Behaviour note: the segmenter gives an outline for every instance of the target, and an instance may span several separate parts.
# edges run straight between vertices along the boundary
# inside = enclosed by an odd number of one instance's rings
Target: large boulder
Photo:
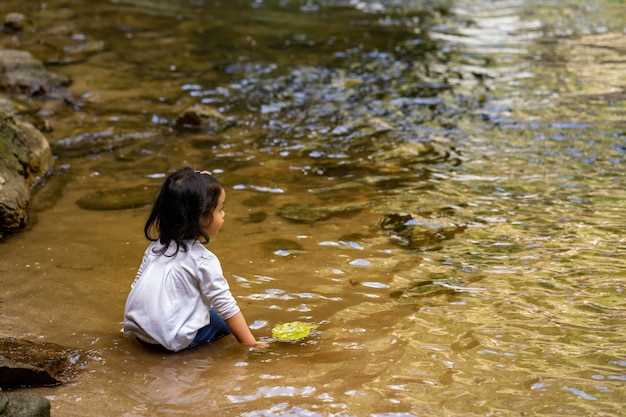
[[[30,393],[22,393],[16,392],[6,393],[0,392],[0,417],[50,417],[50,402],[46,398]]]
[[[43,386],[53,386],[70,381],[80,369],[84,356],[81,351],[46,342],[33,342],[9,337],[0,339],[0,389]]]
[[[53,163],[52,154],[48,142],[44,136],[31,125],[0,111],[0,236],[4,233],[14,231],[26,225],[28,217],[28,209],[30,200],[31,188],[35,181],[49,170]]]

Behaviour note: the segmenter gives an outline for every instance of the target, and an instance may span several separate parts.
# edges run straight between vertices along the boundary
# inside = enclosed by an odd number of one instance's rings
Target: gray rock
[[[15,92],[28,94],[32,96],[39,96],[43,95],[60,98],[67,98],[68,94],[65,88],[70,84],[69,78],[65,76],[49,72],[40,61],[34,58],[29,52],[17,50],[5,49],[0,49],[0,88]]]
[[[50,402],[46,398],[30,393],[21,393],[17,392],[5,393],[0,392],[0,417],[50,417]]]
[[[51,343],[30,341],[12,338],[0,338],[0,388],[4,389],[11,388],[43,386],[52,386],[67,382],[78,372],[82,359],[82,353],[76,349],[72,349]]]
[[[4,23],[4,29],[7,31],[13,31],[15,32],[23,30],[26,22],[26,17],[22,14],[13,12],[15,13],[9,13],[5,16]]]
[[[28,218],[28,210],[32,185],[51,168],[53,161],[49,145],[45,137],[31,125],[21,121],[0,111],[0,234],[15,231],[26,225]]]

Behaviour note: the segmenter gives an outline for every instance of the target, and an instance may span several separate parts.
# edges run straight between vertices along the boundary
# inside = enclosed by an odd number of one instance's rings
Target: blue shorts
[[[206,326],[200,328],[192,342],[187,349],[196,347],[203,344],[210,343],[230,334],[230,330],[228,326],[221,316],[213,309],[210,309],[210,323]]]

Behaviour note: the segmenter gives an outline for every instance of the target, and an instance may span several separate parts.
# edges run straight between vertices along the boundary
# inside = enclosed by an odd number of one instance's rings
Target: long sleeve
[[[200,289],[207,301],[220,315],[225,321],[241,311],[230,290],[228,283],[224,277],[221,266],[217,257],[213,256],[209,258],[203,257],[198,264],[199,273]]]
[[[139,278],[143,273],[149,261],[150,254],[151,248],[152,250],[153,245],[148,245],[148,246],[144,252],[143,258],[141,264],[131,285],[131,289],[132,288],[136,285],[135,284]]]

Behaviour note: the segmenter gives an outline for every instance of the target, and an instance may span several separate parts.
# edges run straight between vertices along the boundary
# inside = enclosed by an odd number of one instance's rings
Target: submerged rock
[[[31,125],[21,121],[0,111],[0,235],[4,232],[12,232],[26,225],[28,218],[28,211],[31,195],[31,188],[38,178],[46,174],[53,164],[52,156],[49,145],[45,137]]]
[[[71,175],[68,173],[69,167],[64,165],[54,169],[46,182],[44,187],[35,187],[33,190],[33,194],[31,206],[33,212],[38,212],[52,208],[62,198],[65,189],[71,179]]]
[[[82,209],[91,210],[107,211],[112,210],[122,210],[141,207],[153,203],[158,188],[154,186],[140,185],[142,186],[115,189],[104,191],[98,191],[87,194],[76,201],[77,205]]]
[[[442,280],[438,280],[428,279],[414,282],[404,288],[396,289],[389,294],[393,298],[431,298],[444,295],[449,296],[457,294],[457,291],[446,285],[442,285]]]
[[[264,249],[270,252],[274,252],[279,250],[286,251],[302,251],[303,248],[298,242],[286,239],[270,239],[262,243]]]
[[[218,132],[234,125],[234,121],[227,118],[216,109],[210,106],[200,104],[196,104],[188,108],[177,117],[175,123],[175,127],[179,130],[191,129],[194,130],[207,130],[213,132]]]
[[[119,133],[110,128],[102,131],[92,132],[85,132],[56,141],[52,145],[54,152],[61,155],[71,157],[77,157],[111,151],[118,148],[134,143],[151,139],[156,136],[156,132],[151,131],[137,132],[129,132]]]
[[[71,55],[87,55],[96,53],[101,52],[105,49],[105,45],[104,41],[98,40],[90,40],[71,45],[68,45],[63,48],[64,52]]]
[[[65,89],[70,83],[70,79],[66,76],[53,73],[47,70],[41,62],[33,57],[29,52],[17,50],[5,49],[0,49],[0,88],[20,93],[25,93],[32,96],[40,96],[42,95],[61,98],[67,97],[68,95]]]
[[[466,226],[462,224],[458,224],[444,218],[426,218],[411,214],[388,214],[383,217],[380,222],[380,227],[389,233],[393,242],[402,246],[412,248],[418,248],[444,240],[451,238],[465,230]]]
[[[4,389],[11,388],[45,386],[51,386],[69,382],[76,374],[82,361],[82,353],[78,350],[65,347],[56,344],[44,342],[33,342],[9,337],[0,339],[0,388]]]
[[[44,397],[29,393],[16,392],[6,393],[0,392],[0,417],[50,417],[50,401]]]
[[[335,217],[344,216],[354,214],[362,210],[367,206],[363,203],[350,203],[339,205],[323,207],[312,207],[307,205],[295,203],[291,203],[280,207],[277,213],[279,216],[287,220],[298,223],[313,223]]]
[[[251,212],[246,218],[242,219],[244,223],[260,223],[266,220],[268,216],[267,212],[261,211]]]

